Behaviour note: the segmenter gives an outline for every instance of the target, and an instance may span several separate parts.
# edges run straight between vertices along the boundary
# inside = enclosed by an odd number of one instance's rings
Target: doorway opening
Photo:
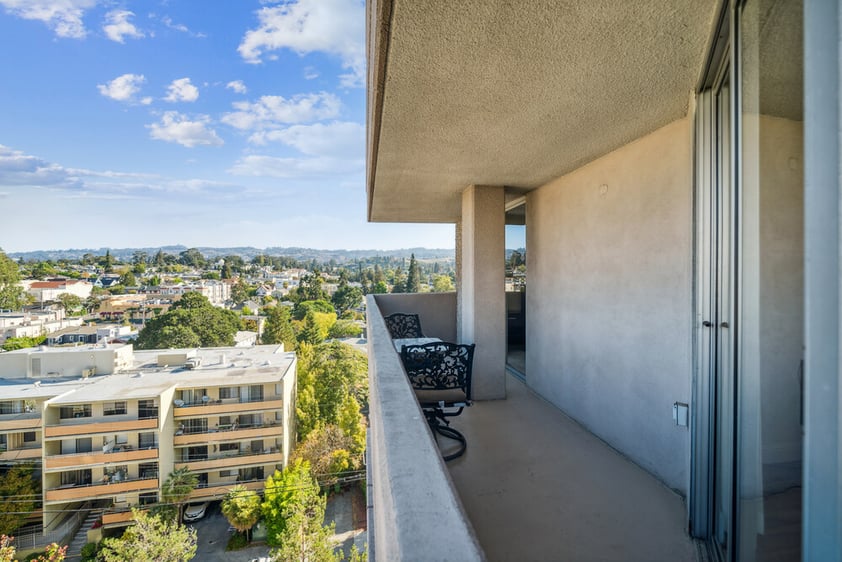
[[[522,378],[526,378],[526,298],[527,276],[526,233],[526,209],[525,198],[522,197],[507,205],[505,219],[505,276],[506,328],[506,342],[507,346],[506,363],[509,371]]]

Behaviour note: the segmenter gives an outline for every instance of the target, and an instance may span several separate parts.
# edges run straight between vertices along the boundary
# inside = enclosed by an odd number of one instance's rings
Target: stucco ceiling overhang
[[[580,1],[548,0],[369,0],[369,87],[367,177],[369,220],[384,222],[455,222],[459,218],[462,191],[469,185],[505,185],[521,190],[533,189],[686,114],[691,93],[700,75],[718,4],[717,0],[602,0]]]

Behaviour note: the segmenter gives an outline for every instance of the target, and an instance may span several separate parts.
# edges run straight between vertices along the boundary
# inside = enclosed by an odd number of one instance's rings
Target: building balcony
[[[229,468],[240,468],[248,466],[274,464],[283,464],[283,453],[276,448],[272,448],[265,452],[244,452],[229,454],[221,454],[184,462],[175,462],[174,469],[184,468],[188,468],[192,471],[196,471],[219,470]]]
[[[40,429],[41,425],[41,420],[40,413],[36,412],[28,412],[17,414],[8,414],[0,415],[0,432],[31,429]]]
[[[68,421],[59,425],[50,425],[45,428],[45,438],[56,438],[72,436],[79,436],[102,433],[117,433],[129,431],[148,430],[153,430],[158,428],[158,418],[153,418],[126,420],[103,421],[101,417],[90,421],[81,421],[86,418],[77,418],[72,420],[72,424]]]
[[[237,399],[227,400],[212,400],[180,405],[177,403],[173,410],[173,414],[176,419],[189,417],[194,418],[215,415],[226,415],[269,410],[277,410],[282,409],[283,405],[282,397],[278,396],[268,396],[259,400],[245,401],[241,401]]]
[[[34,446],[9,450],[3,450],[0,454],[0,461],[13,461],[30,460],[34,461],[41,458],[41,446],[39,444]]]
[[[125,480],[117,482],[101,483],[86,485],[67,485],[45,491],[45,501],[53,503],[100,499],[131,492],[154,491],[158,490],[158,478],[143,478]]]
[[[686,508],[682,498],[529,389],[521,379],[508,376],[506,400],[478,401],[450,422],[468,439],[465,455],[445,464],[440,452],[450,446],[445,438],[435,443],[380,315],[398,311],[419,313],[426,335],[442,337],[429,319],[440,313],[435,301],[411,294],[403,301],[390,294],[379,308],[377,299],[368,296],[370,404],[369,463],[370,508],[369,523],[374,538],[369,547],[372,559],[537,560],[696,560],[696,546],[686,532]]]
[[[190,495],[190,500],[220,499],[226,495],[230,489],[236,486],[242,486],[249,490],[262,492],[264,485],[265,479],[259,479],[247,481],[237,481],[229,483],[219,484],[215,484],[204,487],[194,489]]]
[[[227,441],[233,441],[251,439],[266,437],[280,437],[282,434],[282,425],[280,422],[276,424],[265,424],[258,426],[240,426],[233,430],[230,426],[226,428],[214,429],[202,432],[192,433],[176,433],[174,440],[174,445],[178,446]]]
[[[158,447],[153,447],[138,449],[131,449],[124,447],[119,450],[113,450],[109,452],[88,452],[46,456],[44,468],[46,472],[65,470],[71,468],[84,468],[84,467],[118,463],[122,464],[127,463],[154,460],[158,459]]]

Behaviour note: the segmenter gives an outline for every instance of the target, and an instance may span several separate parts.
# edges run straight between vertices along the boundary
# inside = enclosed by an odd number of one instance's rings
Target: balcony
[[[476,402],[451,422],[467,437],[468,449],[462,457],[445,464],[421,414],[382,319],[376,298],[368,297],[370,413],[369,478],[373,543],[369,545],[374,559],[543,560],[695,560],[697,548],[686,532],[686,509],[683,499],[533,392],[519,378],[507,377],[507,400]],[[428,318],[438,316],[441,307],[417,294],[401,302],[391,295],[382,301],[384,315],[398,310],[420,313],[425,332],[442,338]]]
[[[248,412],[282,409],[283,405],[282,397],[273,395],[257,400],[248,400],[242,401],[238,399],[212,400],[189,403],[176,404],[173,410],[174,418],[195,417],[201,417],[215,415],[227,415]]]
[[[41,425],[41,418],[39,412],[26,412],[15,414],[6,414],[0,415],[0,431],[8,431],[32,429],[40,429]]]
[[[193,433],[176,433],[174,440],[174,446],[187,445],[191,445],[212,442],[231,441],[251,439],[266,437],[280,437],[282,434],[282,425],[280,422],[276,424],[264,424],[256,426],[240,426],[235,429],[227,428],[214,429],[206,431]]]
[[[76,418],[65,423],[58,425],[50,425],[45,428],[45,438],[51,438],[87,435],[101,433],[116,433],[130,431],[157,429],[158,425],[158,418],[153,418],[126,420],[103,421],[101,417],[90,421],[80,421],[86,418]]]
[[[176,462],[173,468],[177,469],[186,467],[193,471],[218,470],[229,468],[238,468],[250,465],[283,464],[283,454],[276,448],[270,448],[267,453],[262,451],[254,452],[243,452],[228,454],[220,454],[194,460],[183,462]]]
[[[19,448],[11,450],[3,450],[0,454],[0,461],[36,460],[41,458],[41,445],[36,445],[31,447]]]
[[[158,489],[158,478],[143,478],[124,480],[119,482],[101,483],[86,485],[67,485],[45,491],[45,502],[65,502],[112,497],[119,494],[142,491],[154,491]]]
[[[224,497],[231,488],[239,485],[244,487],[249,490],[262,492],[264,485],[265,479],[258,479],[247,481],[237,481],[229,483],[219,484],[214,484],[204,487],[194,489],[190,495],[190,500],[205,499],[218,499]]]
[[[76,453],[47,456],[45,460],[45,468],[47,472],[72,468],[82,468],[89,466],[120,463],[120,464],[150,460],[156,460],[158,456],[158,447],[135,449],[123,448],[119,450],[113,450],[109,452],[96,452]]]

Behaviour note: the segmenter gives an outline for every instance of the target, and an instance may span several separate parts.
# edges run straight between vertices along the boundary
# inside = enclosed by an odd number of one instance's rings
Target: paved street
[[[266,545],[254,546],[241,550],[226,552],[225,548],[231,534],[228,530],[229,524],[225,517],[221,514],[219,502],[212,502],[205,517],[193,524],[197,531],[198,547],[194,560],[198,562],[247,562],[255,558],[268,556],[270,548]]]

